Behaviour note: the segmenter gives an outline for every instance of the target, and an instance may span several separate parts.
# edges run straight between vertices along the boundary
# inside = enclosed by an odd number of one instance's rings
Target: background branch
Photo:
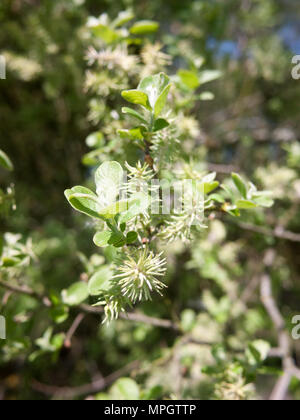
[[[88,384],[83,385],[78,387],[59,387],[43,384],[35,380],[32,381],[31,385],[34,390],[48,396],[53,398],[51,399],[72,399],[100,392],[112,384],[118,379],[123,376],[131,372],[140,366],[138,361],[135,361],[113,373],[105,378],[101,378]]]
[[[264,261],[266,269],[266,274],[263,275],[261,281],[261,300],[272,321],[277,334],[277,336],[279,347],[279,354],[281,354],[284,374],[277,381],[273,389],[269,399],[273,401],[283,400],[286,399],[287,394],[290,383],[293,376],[300,376],[300,371],[297,367],[291,355],[291,339],[289,334],[286,329],[285,321],[277,305],[272,292],[272,285],[270,273],[270,270],[275,259],[276,255],[274,250],[267,250]]]

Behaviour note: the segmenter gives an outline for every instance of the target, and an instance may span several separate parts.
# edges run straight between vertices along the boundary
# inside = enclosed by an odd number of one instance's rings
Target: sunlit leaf
[[[222,72],[217,70],[206,70],[208,71],[204,71],[199,74],[199,81],[201,85],[218,79],[222,76]]]
[[[13,169],[13,165],[9,157],[1,150],[0,151],[0,166],[10,171],[14,170]]]
[[[100,23],[96,26],[92,27],[92,31],[95,36],[100,38],[105,42],[108,44],[109,44],[113,43],[119,39],[120,39],[120,34],[107,26],[108,25],[100,24]]]
[[[159,28],[159,23],[154,21],[146,20],[142,20],[144,21],[140,21],[134,24],[130,29],[131,34],[136,35],[141,35],[156,32]]]
[[[243,197],[246,199],[247,197],[247,186],[245,182],[243,180],[238,174],[234,173],[232,173],[232,178],[234,182],[235,185],[242,196]]]
[[[162,111],[165,106],[167,99],[171,86],[172,85],[168,85],[163,91],[158,98],[155,104],[154,110],[154,114],[156,118],[160,115]]]
[[[149,196],[143,193],[137,193],[129,202],[129,207],[127,211],[120,216],[120,223],[126,223],[147,210],[150,204],[150,201]]]
[[[124,25],[130,21],[135,17],[133,13],[129,11],[123,11],[119,13],[116,19],[112,22],[112,26],[116,28]]]
[[[113,275],[112,271],[111,271],[110,267],[106,266],[100,268],[91,278],[88,284],[88,289],[90,297],[91,296],[96,296],[100,294],[102,293],[100,292],[107,291],[111,286],[111,285],[110,281]]]
[[[110,392],[113,398],[113,399],[122,400],[139,400],[140,396],[140,392],[139,387],[135,381],[133,379],[129,378],[119,378],[112,387]]]
[[[96,246],[100,247],[104,247],[109,246],[109,240],[111,239],[112,233],[111,231],[105,231],[101,232],[97,232],[94,237],[93,240]]]
[[[89,294],[88,291],[88,287],[86,283],[82,282],[78,282],[71,285],[66,291],[65,289],[62,293],[63,302],[69,306],[74,306],[78,305],[86,300]]]
[[[74,209],[91,217],[100,219],[101,217],[99,213],[101,207],[99,203],[97,195],[88,189],[80,186],[77,186],[65,191],[65,196],[71,205]]]
[[[237,208],[240,209],[252,209],[257,207],[257,204],[249,200],[238,200],[236,203]]]
[[[118,130],[118,134],[119,134],[121,138],[135,140],[143,140],[144,138],[144,136],[143,131],[141,127],[139,127],[132,129],[128,130],[122,129],[124,130]]]
[[[128,207],[128,201],[126,200],[121,200],[123,201],[118,201],[106,207],[101,209],[99,213],[104,219],[110,219],[117,215],[118,214],[127,211]]]
[[[143,106],[144,107],[147,109],[151,109],[148,97],[146,93],[139,90],[128,90],[122,92],[122,97],[127,101],[134,104]]]
[[[123,106],[122,111],[125,115],[126,114],[130,115],[135,118],[144,123],[144,124],[148,124],[147,122],[141,114],[134,110],[130,108],[124,107]]]
[[[120,192],[121,187],[123,182],[124,173],[121,166],[118,162],[112,161],[104,162],[98,169],[95,174],[95,180],[97,193],[100,202],[103,207],[105,207],[115,202],[116,199]]]
[[[155,109],[155,105],[158,99],[163,93],[170,83],[170,79],[169,78],[166,74],[162,73],[156,75],[147,77],[142,80],[138,87],[138,90],[143,92],[148,96],[150,105],[153,110]]]
[[[178,74],[181,80],[181,82],[189,88],[193,90],[198,88],[200,85],[199,79],[197,73],[193,72],[194,71],[184,70],[183,69],[178,71]]]

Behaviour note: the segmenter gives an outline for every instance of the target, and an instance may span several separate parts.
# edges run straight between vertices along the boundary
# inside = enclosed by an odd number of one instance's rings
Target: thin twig
[[[130,321],[143,323],[157,327],[159,327],[176,331],[180,332],[180,327],[175,323],[170,320],[156,318],[154,317],[150,317],[140,313],[122,313],[118,316],[122,319]],[[44,306],[50,307],[51,303],[50,299],[46,296],[38,293],[28,287],[22,286],[14,286],[4,281],[0,280],[0,286],[6,289],[16,293],[25,295],[33,297],[42,302]],[[84,313],[99,314],[103,314],[103,308],[90,306],[86,304],[81,304],[83,305],[79,305],[79,309]]]
[[[29,296],[41,301],[44,305],[48,307],[52,305],[48,297],[42,295],[36,292],[32,289],[26,286],[23,286],[13,285],[7,282],[0,279],[0,286],[12,292]]]
[[[238,172],[241,170],[236,166],[232,165],[228,165],[211,163],[207,163],[206,165],[209,171],[218,172],[216,173],[225,174],[230,174],[233,172]]]
[[[77,316],[73,322],[69,330],[66,335],[65,342],[64,340],[64,345],[66,348],[70,348],[71,346],[72,339],[78,328],[85,317],[85,314],[81,313],[77,315]]]
[[[140,313],[120,313],[119,318],[135,322],[143,323],[154,326],[177,331],[180,331],[180,327],[175,323],[170,320],[156,318],[154,317],[150,317]],[[79,306],[81,310],[87,313],[99,314],[103,313],[103,307],[94,307],[84,304]]]
[[[300,234],[285,230],[280,226],[278,226],[274,229],[273,230],[260,226],[249,223],[241,222],[237,222],[239,223],[236,223],[239,227],[245,230],[251,231],[255,233],[261,234],[265,236],[272,236],[277,238],[286,240],[294,242],[300,242]]]
[[[135,361],[113,373],[105,378],[101,378],[88,384],[83,385],[78,387],[59,387],[43,384],[35,380],[32,381],[31,385],[34,390],[45,395],[47,395],[55,399],[72,399],[83,396],[97,393],[103,390],[109,386],[121,377],[131,372],[140,366],[138,361]]]

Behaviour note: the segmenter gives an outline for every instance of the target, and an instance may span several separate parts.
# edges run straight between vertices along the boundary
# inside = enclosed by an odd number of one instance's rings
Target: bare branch
[[[48,297],[42,295],[36,292],[32,289],[26,286],[23,286],[13,285],[7,282],[0,279],[0,286],[12,292],[29,296],[42,301],[43,304],[48,307],[52,305]]]
[[[35,380],[32,381],[31,385],[34,390],[38,392],[53,398],[54,399],[72,399],[83,396],[100,392],[109,386],[113,383],[119,378],[129,373],[138,368],[139,364],[139,361],[135,361],[115,372],[105,378],[101,378],[88,384],[83,385],[78,387],[59,387],[43,384]]]
[[[239,172],[240,170],[237,166],[231,165],[217,164],[213,163],[209,163],[206,165],[209,171],[216,172],[220,174],[230,174],[233,172]]]
[[[150,317],[140,313],[119,313],[119,318],[130,321],[143,323],[154,326],[177,331],[180,331],[180,327],[175,323],[170,320],[156,318],[154,317]],[[94,307],[84,304],[79,306],[81,310],[87,313],[99,314],[103,313],[103,307]]]
[[[73,322],[69,330],[66,335],[65,342],[64,340],[64,345],[66,348],[70,348],[71,346],[71,342],[74,335],[84,318],[85,318],[85,314],[81,313],[77,315],[77,316]]]
[[[143,323],[154,326],[172,330],[180,332],[180,327],[175,323],[170,320],[156,318],[154,317],[150,317],[140,313],[120,313],[119,318],[130,321]],[[16,293],[25,295],[33,297],[42,302],[44,306],[51,307],[51,302],[49,298],[36,292],[32,289],[25,286],[14,286],[0,279],[0,286],[6,289]],[[86,304],[81,304],[83,305],[79,305],[79,309],[84,313],[97,314],[103,314],[103,308],[90,306]]]
[[[260,226],[249,223],[241,222],[237,222],[239,223],[236,223],[239,227],[245,230],[251,231],[255,233],[261,234],[265,236],[272,236],[277,238],[286,240],[294,242],[300,242],[300,234],[285,230],[280,226],[278,226],[274,229],[273,230]]]
[[[277,305],[272,292],[272,283],[270,274],[270,270],[276,255],[273,250],[267,250],[264,261],[266,269],[266,273],[262,276],[261,283],[261,300],[265,307],[274,325],[277,334],[279,347],[278,351],[282,358],[283,368],[284,373],[277,381],[271,394],[269,399],[273,401],[285,400],[291,380],[293,376],[300,376],[300,371],[297,367],[291,355],[291,340],[286,328],[285,321]]]

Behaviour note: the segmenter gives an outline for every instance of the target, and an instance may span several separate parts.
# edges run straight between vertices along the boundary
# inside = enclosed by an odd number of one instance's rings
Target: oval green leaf
[[[112,275],[113,275],[111,270],[108,266],[104,266],[93,275],[90,280],[88,284],[88,291],[90,296],[97,296],[101,294],[103,292],[108,290],[111,286],[110,279],[111,281]]]
[[[77,282],[72,285],[66,290],[63,291],[62,294],[63,301],[66,305],[71,306],[75,306],[80,304],[85,301],[88,297],[89,296],[87,284],[83,282]]]
[[[136,23],[132,26],[130,30],[131,34],[137,35],[141,35],[156,32],[159,28],[159,23],[154,21],[148,20],[144,20]]]

